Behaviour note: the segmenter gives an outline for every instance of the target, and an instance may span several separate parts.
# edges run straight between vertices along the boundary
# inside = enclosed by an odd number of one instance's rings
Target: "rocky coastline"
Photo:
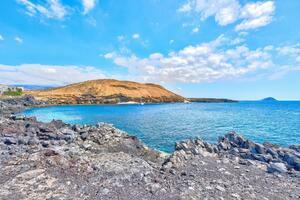
[[[208,103],[236,103],[239,101],[235,100],[228,99],[218,98],[188,98],[186,99],[190,102]]]
[[[0,199],[134,199],[267,199],[300,199],[300,145],[293,145],[289,147],[282,147],[268,143],[260,144],[246,139],[234,132],[229,133],[219,138],[218,144],[210,144],[200,139],[192,139],[176,143],[174,152],[170,155],[151,149],[135,137],[115,128],[110,124],[101,123],[94,126],[88,125],[69,125],[59,120],[55,120],[49,123],[42,123],[32,116],[31,118],[15,115],[27,107],[46,106],[48,104],[35,100],[31,95],[19,98],[0,100]]]

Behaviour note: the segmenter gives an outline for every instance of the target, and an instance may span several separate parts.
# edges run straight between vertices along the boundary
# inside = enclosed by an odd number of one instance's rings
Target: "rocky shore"
[[[188,101],[191,102],[207,103],[236,103],[239,101],[229,99],[215,98],[187,98]]]
[[[70,125],[58,120],[47,123],[42,123],[33,118],[13,115],[28,107],[46,106],[45,103],[37,101],[29,96],[16,99],[0,100],[0,199],[142,199],[264,199],[300,199],[300,146],[294,145],[286,148],[267,143],[261,144],[248,140],[233,132],[220,137],[217,144],[210,144],[200,139],[186,140],[175,144],[175,151],[169,155],[152,149],[148,147],[135,137],[119,130],[110,125],[102,123],[94,126],[84,125]]]

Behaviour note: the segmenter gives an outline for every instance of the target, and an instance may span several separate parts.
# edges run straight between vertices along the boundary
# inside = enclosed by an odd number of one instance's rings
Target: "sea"
[[[216,143],[219,137],[231,131],[235,131],[248,139],[262,143],[266,141],[283,146],[287,146],[293,144],[300,144],[300,101],[276,101],[272,102],[256,101],[243,101],[236,103],[176,103],[133,105],[69,105],[53,106],[42,108],[36,108],[25,110],[23,114],[27,116],[36,116],[38,120],[45,122],[49,122],[54,119],[59,119],[71,124],[89,124],[93,125],[102,122],[109,123],[131,135],[137,136],[141,140],[149,146],[158,150],[166,152],[172,152],[177,141],[198,137],[211,143]]]

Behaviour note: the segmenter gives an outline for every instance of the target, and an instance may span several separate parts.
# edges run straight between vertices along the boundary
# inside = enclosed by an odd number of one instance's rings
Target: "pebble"
[[[231,196],[237,199],[240,199],[240,195],[233,193],[235,194],[231,194]]]
[[[218,185],[217,187],[216,185],[216,189],[222,192],[225,192],[226,190],[226,189]]]

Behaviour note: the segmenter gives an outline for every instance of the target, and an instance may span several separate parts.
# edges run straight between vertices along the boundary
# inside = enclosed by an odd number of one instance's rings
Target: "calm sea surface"
[[[199,137],[211,142],[216,142],[219,136],[233,130],[237,131],[246,137],[255,141],[260,142],[268,141],[281,145],[300,144],[300,102],[251,102],[229,103],[199,103],[183,104],[179,103],[173,104],[128,105],[82,105],[56,106],[44,108],[36,108],[24,111],[24,114],[28,116],[35,116],[40,120],[47,123],[53,119],[60,119],[67,123],[75,124],[95,124],[99,122],[105,122],[113,124],[118,128],[136,136],[151,147],[164,151],[171,152],[174,148],[174,142],[190,138]]]

